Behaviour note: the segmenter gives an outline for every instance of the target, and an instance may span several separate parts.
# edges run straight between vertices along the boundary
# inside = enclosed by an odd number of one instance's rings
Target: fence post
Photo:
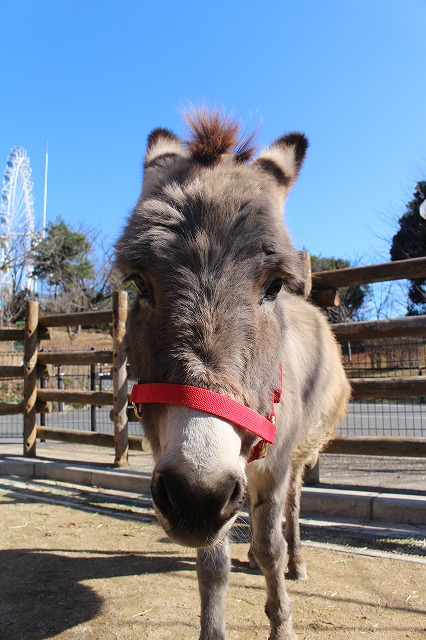
[[[123,345],[125,330],[125,326],[127,315],[127,293],[124,291],[115,291],[113,294],[113,322],[112,326],[113,348],[113,404],[115,457],[114,466],[121,467],[128,464],[128,452],[129,448],[128,439],[128,431],[127,408],[128,401],[127,380],[127,359],[124,352]]]
[[[37,368],[38,328],[38,302],[29,300],[26,304],[25,334],[24,341],[24,398],[23,411],[24,433],[24,444],[23,448],[24,456],[31,457],[35,457],[36,453],[36,411],[37,389]]]
[[[96,391],[96,364],[91,363],[90,368],[90,391]],[[96,431],[96,406],[91,404],[90,411],[90,421],[91,431],[94,432]]]
[[[57,386],[58,390],[62,390],[65,388],[64,381],[64,374],[61,369],[61,365],[57,365]],[[63,403],[62,401],[58,403],[58,411],[63,413],[64,409],[64,401]]]
[[[40,426],[46,426],[46,414],[44,413],[40,413]],[[40,379],[40,389],[44,389],[46,385],[46,378],[43,376],[41,376]]]

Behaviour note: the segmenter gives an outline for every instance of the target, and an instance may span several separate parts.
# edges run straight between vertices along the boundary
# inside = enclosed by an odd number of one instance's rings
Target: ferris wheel
[[[21,147],[13,147],[7,159],[3,179],[3,187],[1,193],[0,218],[0,298],[4,301],[5,297],[18,289],[34,289],[34,282],[31,276],[31,266],[30,251],[35,229],[33,185],[30,165],[27,151]]]

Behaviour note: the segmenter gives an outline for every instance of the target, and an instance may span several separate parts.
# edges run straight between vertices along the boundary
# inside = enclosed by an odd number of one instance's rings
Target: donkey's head
[[[136,284],[138,294],[129,315],[126,338],[131,377],[142,383],[170,383],[197,387],[222,394],[265,416],[271,411],[271,395],[279,383],[280,344],[286,324],[281,304],[288,292],[299,290],[302,284],[302,271],[298,253],[294,250],[282,221],[282,209],[287,193],[297,176],[307,148],[307,140],[302,134],[292,133],[280,138],[253,161],[250,141],[238,144],[238,125],[216,113],[202,112],[188,116],[192,134],[186,143],[165,129],[156,129],[149,136],[145,162],[142,194],[116,246],[117,264],[122,273]],[[257,436],[229,420],[173,404],[143,404],[140,408],[144,430],[150,442],[156,463],[152,483],[153,498],[161,522],[169,535],[184,544],[199,547],[213,545],[227,533],[243,502],[246,488],[245,465]]]

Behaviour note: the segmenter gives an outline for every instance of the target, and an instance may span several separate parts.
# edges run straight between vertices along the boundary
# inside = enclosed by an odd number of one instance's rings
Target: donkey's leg
[[[307,575],[306,566],[303,558],[301,541],[300,536],[300,526],[299,522],[301,490],[304,468],[304,464],[292,468],[288,489],[285,518],[285,538],[287,543],[288,559],[288,570],[287,577],[294,580],[307,580]]]
[[[284,567],[286,552],[286,544],[282,531],[282,520],[284,505],[274,500],[272,496],[265,501],[259,500],[253,500],[252,507],[252,552],[265,577],[267,590],[267,600],[265,610],[271,625],[269,640],[297,640],[293,630],[291,607],[291,603],[285,587]]]
[[[250,496],[247,494],[246,500],[249,513],[250,533],[250,544],[248,554],[248,560],[250,568],[259,570],[259,567],[253,553],[252,546],[252,540],[253,536],[252,529],[252,523],[254,519],[253,509],[252,509]]]
[[[201,603],[201,627],[200,640],[225,640],[225,603],[231,563],[228,538],[221,543],[210,549],[200,549],[197,553],[197,572]]]

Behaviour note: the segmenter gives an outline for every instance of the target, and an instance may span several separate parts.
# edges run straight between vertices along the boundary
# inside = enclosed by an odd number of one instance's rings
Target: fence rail
[[[38,362],[42,364],[68,365],[91,364],[112,364],[113,358],[113,352],[110,350],[92,350],[90,351],[77,351],[45,352],[39,352],[38,357]]]
[[[409,279],[422,278],[426,277],[426,257],[421,257],[360,267],[352,267],[329,271],[316,272],[312,273],[312,286],[313,290],[326,289],[335,289],[343,287],[354,286],[365,284],[404,279]]]
[[[41,326],[46,328],[50,327],[83,326],[91,327],[92,326],[107,325],[111,324],[112,318],[112,310],[105,310],[103,311],[96,311],[62,314],[53,314],[41,315],[39,318],[39,322]]]
[[[409,336],[412,337],[422,337],[426,336],[426,316],[414,316],[394,319],[387,319],[372,321],[365,321],[341,323],[332,325],[332,329],[336,337],[339,342],[357,341],[389,338]]]
[[[44,440],[52,440],[80,444],[95,445],[109,448],[114,447],[115,443],[114,434],[110,434],[97,432],[85,432],[69,429],[57,429],[38,426],[37,429],[37,437]],[[148,450],[146,438],[140,436],[128,435],[128,449],[137,451]]]
[[[349,437],[337,436],[326,446],[325,453],[364,455],[388,456],[393,457],[426,457],[426,438],[421,439],[415,438],[381,437]]]
[[[6,402],[0,402],[0,416],[5,416],[18,415],[23,413],[23,402],[16,403]]]
[[[17,329],[11,328],[9,329],[0,329],[0,341],[24,341],[24,329]]]
[[[8,379],[19,378],[23,377],[24,369],[23,365],[15,366],[17,365],[8,365],[10,366],[5,365],[0,368],[0,379]]]
[[[37,394],[37,398],[43,402],[61,402],[78,404],[101,405],[113,405],[113,393],[106,391],[79,391],[72,389],[38,389]]]
[[[365,400],[379,398],[384,398],[388,399],[397,398],[420,397],[426,397],[426,378],[422,376],[410,376],[405,377],[373,378],[352,378],[350,381],[352,388],[352,396],[353,400]]]
[[[123,350],[124,329],[127,313],[127,295],[123,292],[114,292],[112,310],[69,314],[39,315],[37,302],[27,302],[25,329],[0,329],[0,341],[19,341],[24,343],[23,366],[7,365],[0,368],[0,379],[14,378],[23,380],[23,400],[18,402],[0,402],[0,416],[24,415],[24,454],[30,457],[36,455],[36,438],[115,446],[115,466],[120,467],[127,463],[128,449],[145,448],[146,440],[142,437],[128,435],[128,422],[136,419],[128,403],[126,359]],[[336,291],[339,287],[385,280],[426,276],[426,257],[392,263],[312,274],[313,291]],[[36,424],[36,414],[48,414],[52,402],[90,405],[93,409],[98,405],[111,407],[110,417],[114,425],[114,434],[51,428]],[[341,344],[395,337],[426,337],[426,315],[379,321],[336,324],[332,326],[336,338]],[[39,350],[39,341],[49,339],[49,327],[110,325],[114,348],[106,350],[51,352]],[[48,378],[50,365],[80,365],[111,364],[112,391],[106,391],[44,388],[36,381]],[[396,376],[392,377],[352,378],[353,400],[360,400],[426,397],[426,376]],[[426,456],[426,439],[362,437],[358,438],[338,437],[327,447],[327,452],[386,455]]]

